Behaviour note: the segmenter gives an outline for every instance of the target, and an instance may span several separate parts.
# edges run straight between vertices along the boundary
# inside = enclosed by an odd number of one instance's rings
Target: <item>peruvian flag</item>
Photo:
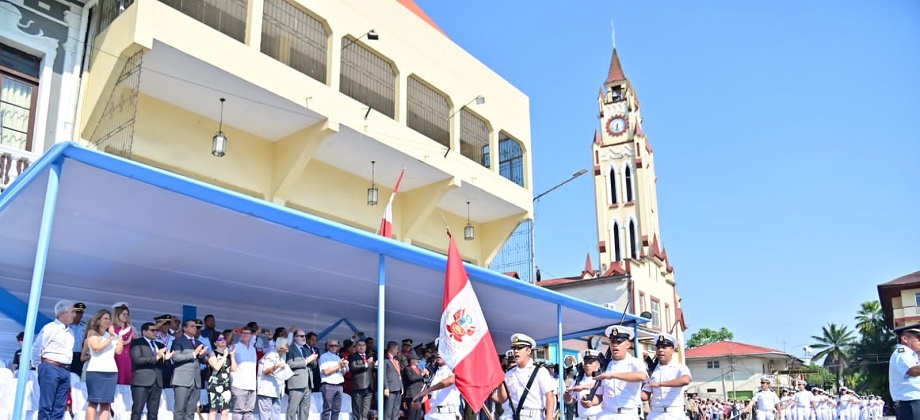
[[[393,238],[392,213],[392,206],[395,196],[397,193],[405,172],[406,168],[403,168],[400,174],[393,191],[389,199],[378,233],[383,236],[390,238]]]
[[[455,374],[455,384],[474,412],[478,412],[493,390],[505,379],[490,332],[453,237],[449,234],[450,238],[439,340],[438,353]]]

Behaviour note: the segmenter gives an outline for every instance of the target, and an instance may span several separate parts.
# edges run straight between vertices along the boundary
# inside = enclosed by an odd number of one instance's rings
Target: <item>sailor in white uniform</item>
[[[596,384],[595,375],[599,374],[600,366],[599,356],[600,352],[596,350],[586,350],[582,359],[582,372],[576,376],[573,383],[566,391],[564,398],[566,404],[576,403],[575,416],[575,420],[596,420],[598,415],[601,411],[601,406],[595,406],[588,408],[581,407],[579,402],[587,398],[590,394]]]
[[[773,381],[769,378],[763,377],[760,381],[761,388],[753,397],[744,409],[743,412],[750,412],[755,403],[757,407],[756,416],[756,420],[775,420],[777,413],[782,410],[779,397],[769,388]]]
[[[811,420],[815,410],[815,403],[813,400],[813,395],[810,391],[806,390],[806,382],[803,380],[797,380],[797,386],[798,390],[793,396],[793,420]]]
[[[654,342],[658,363],[651,375],[649,380],[642,390],[642,399],[649,401],[650,411],[646,420],[686,420],[687,416],[684,406],[684,391],[693,379],[687,366],[681,363],[674,358],[675,349],[677,340],[670,334],[662,333],[657,336]]]
[[[431,385],[420,392],[413,401],[413,404],[423,404],[430,398],[431,406],[429,411],[425,414],[424,420],[459,420],[461,416],[460,401],[461,403],[461,395],[455,384],[455,376],[452,371],[438,353],[436,361],[436,370],[431,379]],[[439,339],[435,339],[435,346],[437,346]]]
[[[492,394],[493,401],[500,403],[510,402],[510,406],[514,420],[534,420],[553,419],[555,414],[557,383],[545,367],[535,365],[531,359],[535,340],[527,335],[518,333],[511,336],[512,346],[516,365],[506,373],[504,383]]]
[[[581,401],[582,407],[589,408],[600,404],[602,409],[598,420],[638,420],[642,403],[640,394],[643,383],[649,379],[644,361],[633,356],[630,352],[634,335],[633,329],[619,325],[612,325],[606,329],[606,334],[610,340],[610,358],[606,371],[594,378],[602,382],[593,399]]]

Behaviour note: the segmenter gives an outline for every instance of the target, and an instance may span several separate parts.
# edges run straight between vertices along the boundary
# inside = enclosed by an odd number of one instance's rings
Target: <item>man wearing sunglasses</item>
[[[348,360],[342,360],[337,354],[340,347],[339,342],[333,339],[326,342],[326,352],[321,355],[319,359],[319,366],[321,374],[321,391],[323,399],[323,403],[322,420],[338,420],[341,408],[344,379],[344,374],[348,369]]]
[[[761,390],[757,392],[744,409],[745,413],[749,412],[755,404],[757,408],[756,415],[756,420],[774,420],[777,413],[781,410],[781,406],[779,398],[774,392],[769,389],[772,382],[770,378],[764,377],[760,379]]]
[[[676,338],[669,334],[663,333],[657,336],[654,342],[658,364],[652,373],[649,381],[642,389],[642,399],[649,401],[651,411],[648,416],[648,420],[677,420],[686,419],[683,394],[685,387],[693,380],[688,367],[674,359]]]
[[[508,371],[505,376],[504,386],[500,386],[493,395],[492,400],[500,404],[508,401],[513,414],[513,420],[541,420],[554,418],[556,401],[555,392],[558,387],[556,382],[545,368],[535,365],[531,359],[535,340],[527,335],[518,333],[511,336],[515,366]]]
[[[292,333],[294,342],[290,349],[285,356],[287,365],[291,368],[294,375],[287,382],[287,388],[289,392],[289,400],[286,412],[286,420],[307,420],[310,410],[313,383],[320,379],[314,377],[312,368],[319,356],[307,345],[307,334],[304,330],[294,328]]]
[[[640,407],[642,403],[640,394],[643,382],[648,381],[649,377],[644,362],[630,354],[634,333],[632,329],[619,325],[612,325],[604,331],[610,340],[610,359],[606,371],[595,377],[601,383],[595,396],[591,399],[582,400],[582,406],[588,408],[600,404],[602,409],[598,420],[638,420]]]

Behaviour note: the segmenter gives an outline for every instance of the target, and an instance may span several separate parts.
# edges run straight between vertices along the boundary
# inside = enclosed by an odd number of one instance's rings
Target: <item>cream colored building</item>
[[[887,326],[892,329],[914,324],[920,322],[920,270],[895,279],[877,286],[878,293],[883,313]]]
[[[773,349],[742,343],[727,341],[720,341],[690,349],[686,353],[686,364],[691,372],[692,380],[686,392],[698,394],[703,398],[749,400],[760,388],[760,380],[765,377],[771,379],[776,390],[781,387],[794,388],[793,383],[795,379],[802,379],[803,361],[792,355]]]
[[[393,208],[395,239],[439,252],[446,253],[445,219],[459,239],[468,224],[474,228],[474,239],[458,241],[464,260],[486,266],[518,224],[533,217],[529,97],[450,40],[411,0],[344,0],[328,1],[288,0],[133,0],[120,12],[118,0],[90,0],[84,9],[90,45],[82,80],[77,134],[81,142],[141,162],[368,231],[376,230],[402,167],[407,169]],[[224,157],[212,157],[212,139],[220,128],[228,140]],[[372,183],[379,189],[379,205],[369,205],[367,195]]]
[[[546,280],[538,283],[548,288],[636,315],[649,312],[652,321],[640,327],[641,351],[651,351],[650,341],[656,333],[670,332],[683,342],[683,332],[687,327],[676,286],[674,273],[663,244],[659,225],[657,191],[653,149],[643,131],[640,100],[623,70],[616,50],[614,49],[608,74],[598,97],[600,130],[596,131],[591,150],[593,165],[600,267],[593,266],[589,255],[581,275],[567,278]],[[573,347],[584,347],[584,342],[572,341]]]

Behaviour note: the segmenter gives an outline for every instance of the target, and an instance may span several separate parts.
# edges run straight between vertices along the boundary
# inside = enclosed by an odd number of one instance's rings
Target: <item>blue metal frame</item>
[[[19,324],[25,327],[28,309],[28,304],[4,289],[0,288],[0,312]],[[36,327],[39,325],[45,325],[53,320],[40,312],[37,314]]]
[[[337,321],[330,326],[318,333],[317,336],[318,340],[322,340],[326,335],[330,333],[341,324],[344,322],[354,333],[357,333],[359,330],[349,321],[345,318],[341,318],[341,319]]]
[[[50,167],[40,228],[36,250],[29,301],[26,315],[23,341],[21,366],[29,366],[22,361],[29,361],[35,334],[38,311],[47,261],[60,183],[60,177],[62,164],[61,160],[55,160]],[[19,419],[23,418],[23,409],[25,393],[30,371],[27,367],[18,370],[18,377],[12,418]]]

